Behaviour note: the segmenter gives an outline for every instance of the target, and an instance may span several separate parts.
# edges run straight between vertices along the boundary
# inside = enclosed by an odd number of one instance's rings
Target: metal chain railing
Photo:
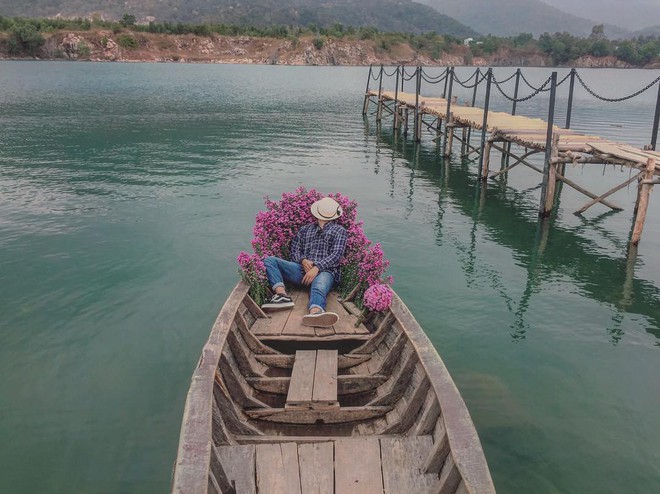
[[[483,72],[482,75],[481,79],[480,79],[473,84],[469,85],[465,84],[466,83],[459,81],[454,75],[454,82],[455,80],[458,84],[467,89],[472,89],[476,87],[482,83],[487,77],[488,72]],[[475,72],[466,82],[468,81],[477,74],[476,70]]]
[[[446,79],[449,69],[445,69],[439,76],[434,77],[427,75],[423,69],[422,70],[421,75],[423,80],[431,84],[435,84],[441,82]]]
[[[602,96],[598,94],[585,83],[581,77],[578,72],[575,72],[577,78],[580,83],[587,92],[596,98],[602,101],[609,102],[620,102],[628,100],[633,98],[643,93],[652,87],[660,81],[660,75],[654,80],[643,88],[629,95],[623,97],[617,98],[610,98]]]
[[[393,76],[397,73],[398,67],[391,72],[393,73],[388,73],[384,69],[383,74],[384,75],[388,77],[392,77]]]
[[[491,80],[498,90],[504,97],[510,101],[519,103],[529,100],[536,96],[547,89],[545,89],[550,83],[553,77],[549,77],[540,87],[536,88],[534,92],[527,96],[522,98],[515,98],[510,96],[506,94],[500,86],[501,82],[497,81],[494,77]]]

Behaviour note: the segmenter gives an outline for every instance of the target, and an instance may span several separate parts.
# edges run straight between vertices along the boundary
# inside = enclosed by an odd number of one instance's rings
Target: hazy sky
[[[660,25],[660,0],[540,0],[547,4],[578,16],[601,22],[611,23],[632,30],[638,30],[647,27]]]

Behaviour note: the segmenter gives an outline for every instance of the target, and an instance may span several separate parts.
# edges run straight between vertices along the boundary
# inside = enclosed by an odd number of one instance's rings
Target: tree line
[[[407,45],[418,52],[436,60],[446,53],[463,55],[466,64],[470,64],[475,57],[505,52],[511,57],[522,58],[537,54],[548,56],[554,65],[567,65],[584,56],[602,57],[611,55],[634,66],[644,66],[660,59],[660,36],[644,36],[623,40],[606,39],[603,25],[595,25],[589,37],[584,38],[565,33],[545,33],[536,40],[532,34],[524,33],[512,37],[480,36],[467,42],[456,36],[431,32],[423,34],[384,32],[372,27],[359,27],[347,26],[338,23],[330,27],[287,25],[258,26],[209,23],[198,24],[175,22],[161,22],[137,23],[134,15],[126,14],[118,22],[99,19],[23,18],[0,17],[0,32],[9,33],[5,40],[7,51],[12,55],[37,56],[45,40],[44,35],[58,31],[86,31],[102,29],[111,30],[116,34],[127,32],[201,36],[224,35],[298,40],[302,37],[314,37],[314,46],[319,50],[327,39],[372,40],[376,52],[387,53],[399,45]]]

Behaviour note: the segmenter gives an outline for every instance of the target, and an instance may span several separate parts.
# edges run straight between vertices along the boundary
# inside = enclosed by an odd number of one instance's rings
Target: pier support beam
[[[542,194],[543,200],[541,216],[549,216],[553,208],[555,200],[555,194],[557,182],[557,163],[553,160],[558,157],[559,152],[558,151],[559,134],[555,134],[553,137],[551,149],[551,158],[546,165],[547,181],[545,181],[545,193]]]
[[[653,182],[655,167],[655,159],[649,157],[643,179],[640,182],[638,189],[638,193],[635,210],[635,217],[631,241],[632,245],[635,246],[639,243],[643,231],[644,223],[648,207],[649,196],[653,188]]]

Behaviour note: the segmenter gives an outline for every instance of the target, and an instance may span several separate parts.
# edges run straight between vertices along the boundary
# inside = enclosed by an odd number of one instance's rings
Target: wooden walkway
[[[394,116],[394,127],[407,133],[410,111],[414,112],[416,119],[413,123],[416,139],[420,141],[424,125],[439,141],[444,121],[444,157],[451,156],[454,139],[461,143],[461,155],[480,154],[480,179],[484,181],[504,174],[521,164],[543,175],[543,180],[539,212],[541,216],[548,216],[553,209],[556,193],[556,182],[562,182],[591,199],[574,213],[581,214],[595,204],[599,203],[613,210],[624,209],[606,200],[610,196],[637,180],[639,184],[630,243],[635,245],[640,241],[651,191],[654,184],[660,182],[656,177],[660,176],[660,152],[636,148],[630,145],[556,126],[552,126],[552,144],[548,150],[548,124],[545,120],[502,112],[488,111],[486,129],[483,129],[484,109],[470,106],[461,106],[454,100],[450,105],[447,99],[402,92],[368,90],[365,96],[364,113],[370,100],[377,104],[377,120],[381,121],[384,110]],[[624,182],[603,193],[594,193],[566,177],[566,164],[598,164],[623,166],[636,171]],[[490,166],[492,149],[502,153],[502,165],[500,169],[491,173]],[[542,167],[530,162],[528,157],[545,152],[546,162]],[[472,129],[483,133],[482,141],[475,147],[471,142]],[[519,147],[522,151],[512,152],[512,145]],[[426,116],[433,117],[431,122],[424,121]],[[463,132],[459,137],[456,132],[457,128]]]

